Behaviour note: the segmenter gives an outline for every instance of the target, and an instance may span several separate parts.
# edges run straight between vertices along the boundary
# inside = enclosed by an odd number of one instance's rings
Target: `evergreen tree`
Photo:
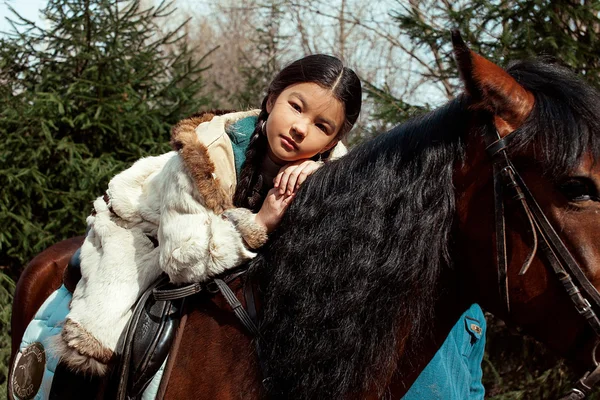
[[[196,95],[201,87],[202,60],[186,44],[184,24],[162,33],[161,29],[174,9],[171,4],[163,3],[156,7],[144,8],[138,0],[50,0],[43,12],[47,28],[40,27],[16,15],[11,35],[0,40],[0,183],[3,189],[0,195],[0,265],[7,266],[10,274],[15,278],[23,265],[42,249],[64,238],[83,234],[92,201],[104,192],[109,179],[142,156],[159,154],[169,150],[169,130],[174,123],[198,110],[207,100]]]
[[[261,6],[256,17],[264,23],[258,25],[250,39],[251,46],[247,51],[254,54],[242,53],[241,58],[242,63],[239,67],[239,73],[242,80],[242,86],[238,92],[231,94],[230,101],[239,109],[259,106],[266,93],[268,85],[281,68],[281,41],[286,37],[280,34],[280,27],[283,15],[281,0],[270,0]]]
[[[13,294],[15,287],[14,281],[0,271],[0,398],[4,398],[7,391],[8,362],[10,357],[11,345],[10,325]]]
[[[509,61],[541,56],[568,66],[581,75],[594,85],[600,88],[600,0],[475,0],[454,2],[431,0],[411,1],[391,12],[399,28],[400,41],[413,44],[410,55],[418,69],[418,76],[413,79],[426,78],[428,85],[439,93],[440,102],[452,98],[462,90],[451,52],[450,29],[458,29],[474,51],[503,66]],[[416,99],[395,99],[386,88],[371,87],[367,89],[370,96],[378,103],[381,117],[390,122],[397,123],[407,118],[416,110],[405,103],[415,103],[427,107]],[[394,113],[386,112],[394,109],[402,111]]]

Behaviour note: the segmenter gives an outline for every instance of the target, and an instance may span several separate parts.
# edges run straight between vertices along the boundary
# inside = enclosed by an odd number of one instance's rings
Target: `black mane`
[[[515,152],[521,151],[534,142],[538,160],[549,177],[560,178],[577,166],[583,153],[589,151],[596,161],[600,155],[600,92],[564,67],[539,61],[529,61],[527,62],[515,62],[506,69],[520,84],[535,95],[536,104],[530,116],[524,125],[512,134],[516,138],[511,142]]]
[[[260,284],[263,307],[261,354],[265,369],[267,389],[274,398],[315,399],[349,398],[374,387],[383,395],[384,380],[397,363],[398,324],[409,324],[412,338],[425,337],[431,326],[441,270],[451,267],[449,243],[455,212],[453,169],[464,157],[463,144],[472,112],[468,110],[468,99],[462,95],[436,111],[414,119],[354,149],[346,156],[320,169],[303,186],[269,243],[253,263],[252,270]],[[562,68],[533,62],[516,64],[510,68],[511,74],[536,95],[536,108],[527,123],[515,133],[517,148],[524,148],[534,140],[545,150],[543,162],[551,169],[560,170],[574,164],[586,148],[598,153],[597,118],[600,114],[600,96]],[[410,347],[402,360],[410,360]]]

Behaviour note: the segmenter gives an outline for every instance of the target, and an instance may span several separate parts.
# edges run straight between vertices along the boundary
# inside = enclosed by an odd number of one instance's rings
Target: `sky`
[[[12,17],[12,14],[9,9],[9,5],[13,8],[23,17],[33,21],[38,25],[41,21],[41,15],[39,10],[45,7],[47,0],[0,0],[0,36],[3,33],[11,30],[10,24],[6,21],[6,17]]]
[[[0,0],[0,37],[5,35],[5,33],[13,29],[6,19],[6,17],[14,17],[9,8],[10,5],[21,16],[34,22],[38,25],[43,26],[40,10],[44,8],[48,2],[48,0]],[[211,1],[195,0],[177,0],[176,3],[178,8],[184,10],[190,7],[194,8],[195,12],[201,12],[208,9],[207,5]]]

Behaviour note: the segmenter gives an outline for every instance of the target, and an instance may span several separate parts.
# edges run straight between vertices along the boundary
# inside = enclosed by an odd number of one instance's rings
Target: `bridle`
[[[569,296],[577,312],[585,318],[597,336],[592,355],[595,368],[585,374],[562,400],[571,400],[584,399],[600,379],[600,365],[596,359],[596,351],[600,341],[600,321],[593,309],[600,310],[600,293],[590,282],[549,221],[512,163],[506,151],[512,137],[510,133],[502,138],[496,130],[488,129],[484,135],[487,153],[491,156],[493,164],[493,178],[495,210],[495,221],[498,279],[500,294],[507,311],[510,315],[510,304],[508,286],[504,201],[505,188],[513,189],[514,197],[521,205],[531,226],[533,241],[532,248],[518,275],[525,275],[538,249],[542,251],[552,270]]]

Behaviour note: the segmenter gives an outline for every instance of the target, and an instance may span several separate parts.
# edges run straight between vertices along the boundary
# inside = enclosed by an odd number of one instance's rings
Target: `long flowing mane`
[[[398,363],[409,362],[412,353],[431,329],[436,299],[440,292],[440,273],[452,266],[450,247],[455,211],[453,168],[464,160],[464,144],[469,126],[474,118],[464,94],[435,111],[416,118],[354,149],[346,156],[317,171],[303,186],[269,243],[253,263],[252,270],[260,285],[263,307],[261,353],[267,390],[276,398],[318,399],[325,398],[348,398],[375,389],[383,396],[385,382]],[[599,154],[598,121],[600,103],[598,94],[563,68],[537,62],[523,62],[512,66],[509,71],[520,83],[536,95],[536,106],[530,118],[515,134],[518,149],[523,149],[535,141],[546,157],[541,161],[552,171],[564,171],[575,164],[586,148]],[[401,344],[406,350],[401,361],[396,358]],[[490,129],[485,123],[479,129]],[[399,330],[403,323],[407,330]]]

